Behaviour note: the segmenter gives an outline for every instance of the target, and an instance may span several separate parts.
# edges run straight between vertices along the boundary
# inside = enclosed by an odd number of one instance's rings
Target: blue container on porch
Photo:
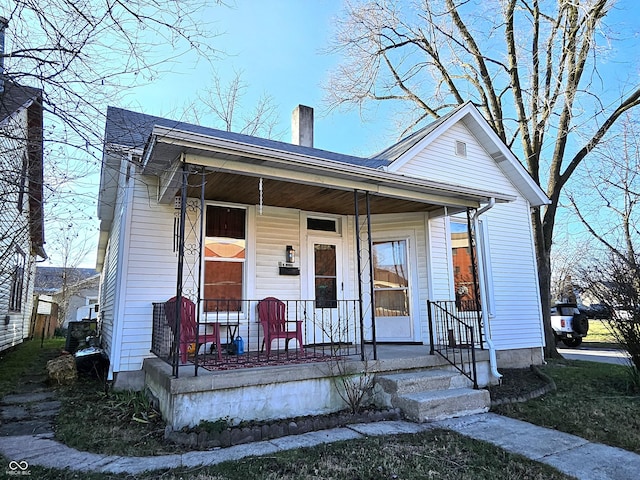
[[[242,338],[243,337],[237,336],[234,340],[235,351],[237,355],[241,355],[244,354],[244,342]]]

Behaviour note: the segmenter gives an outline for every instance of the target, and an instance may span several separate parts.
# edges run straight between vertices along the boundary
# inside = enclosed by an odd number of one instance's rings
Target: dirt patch
[[[508,403],[515,403],[529,400],[549,392],[555,390],[556,386],[552,379],[544,374],[535,365],[529,368],[523,369],[500,369],[503,377],[500,385],[491,386],[488,388],[493,406]]]

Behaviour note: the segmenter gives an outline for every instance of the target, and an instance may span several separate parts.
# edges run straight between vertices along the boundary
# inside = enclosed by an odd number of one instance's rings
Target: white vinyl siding
[[[22,182],[20,177],[23,172],[23,164],[26,154],[26,139],[27,109],[22,109],[5,119],[0,128],[0,168],[3,173],[0,182],[0,351],[10,348],[20,343],[29,336],[30,319],[33,307],[33,292],[35,269],[35,259],[32,255],[32,250],[29,226],[29,214],[28,195],[19,195],[20,186]],[[20,309],[10,310],[11,285],[18,251],[24,254],[22,278],[22,291],[18,303]],[[22,206],[17,204],[22,197]],[[23,188],[29,188],[26,183]]]
[[[106,249],[106,253],[101,275],[100,299],[99,301],[101,333],[103,347],[110,358],[112,369],[114,362],[112,355],[114,351],[115,318],[115,305],[118,300],[117,293],[117,286],[120,264],[119,258],[120,234],[122,226],[122,191],[118,190],[118,195],[116,198],[116,204],[114,208],[114,217],[109,235],[109,240]],[[122,176],[119,171],[113,175]],[[121,168],[120,163],[117,168]]]
[[[496,204],[487,214],[489,229],[489,247],[494,296],[495,316],[491,321],[491,334],[494,342],[498,350],[540,346],[543,338],[542,321],[534,245],[530,221],[528,202],[521,199],[509,204]]]
[[[494,296],[495,315],[490,319],[492,338],[498,350],[521,348],[540,347],[542,343],[542,324],[536,264],[528,203],[466,127],[460,121],[403,164],[398,172],[405,175],[426,178],[450,184],[476,188],[516,196],[518,200],[508,203],[498,203],[483,215],[489,225],[487,250],[490,257],[491,271],[489,280]],[[445,217],[430,220],[429,234],[432,300],[453,300],[450,248]],[[455,151],[456,140],[466,143],[466,157],[456,156]]]
[[[430,257],[429,261],[431,269],[431,285],[430,300],[448,300],[452,299],[453,285],[452,281],[451,260],[450,249],[448,243],[448,228],[445,216],[429,220],[429,245],[430,249],[429,253]]]
[[[476,139],[462,123],[458,122],[402,166],[398,172],[409,177],[424,178],[448,184],[482,189],[482,190],[508,194],[518,193],[495,162],[486,152]],[[462,141],[466,143],[467,149],[466,158],[455,155],[455,141]]]
[[[259,300],[269,296],[274,296],[284,300],[295,300],[300,299],[301,289],[301,277],[297,275],[279,275],[279,262],[285,262],[285,250],[287,245],[292,245],[297,253],[296,266],[305,265],[300,255],[304,255],[300,243],[300,212],[296,210],[270,207],[263,207],[262,215],[256,213],[255,220],[255,253],[256,257],[255,282],[255,299]]]
[[[166,301],[176,293],[177,253],[173,251],[174,205],[162,205],[149,199],[149,192],[156,191],[155,178],[149,177],[135,176],[130,206],[131,212],[129,223],[130,231],[122,244],[127,251],[126,261],[126,278],[122,279],[119,288],[120,299],[124,298],[118,320],[125,321],[122,327],[119,371],[141,370],[143,358],[154,356],[149,352],[151,347],[153,303]]]

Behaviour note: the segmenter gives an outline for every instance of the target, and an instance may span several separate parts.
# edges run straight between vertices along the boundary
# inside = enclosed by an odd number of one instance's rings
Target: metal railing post
[[[434,332],[432,308],[432,302],[429,300],[427,300],[428,312],[429,331],[430,347],[430,355],[434,355],[435,354],[434,345]]]

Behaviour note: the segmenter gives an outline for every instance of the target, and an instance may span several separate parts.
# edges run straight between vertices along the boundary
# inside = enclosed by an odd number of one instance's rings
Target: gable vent
[[[466,143],[461,141],[456,141],[456,155],[464,157],[466,157],[467,154]]]

